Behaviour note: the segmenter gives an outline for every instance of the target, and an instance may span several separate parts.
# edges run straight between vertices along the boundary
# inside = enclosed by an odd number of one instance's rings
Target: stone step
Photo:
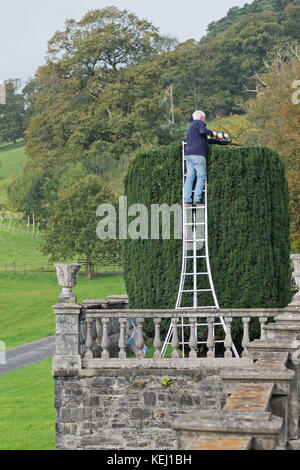
[[[239,386],[232,393],[228,399],[226,404],[223,411],[254,411],[263,412],[268,411],[270,401],[274,387],[274,383],[245,383]]]
[[[212,451],[218,450],[222,451],[229,450],[231,451],[236,450],[241,451],[246,450],[250,450],[252,445],[252,438],[248,437],[244,438],[231,436],[232,437],[225,437],[218,439],[214,437],[207,435],[208,436],[203,435],[195,444],[195,447],[191,450],[214,450]]]

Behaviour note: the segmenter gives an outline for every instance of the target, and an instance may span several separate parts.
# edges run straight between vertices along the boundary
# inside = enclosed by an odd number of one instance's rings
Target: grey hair
[[[204,112],[199,110],[196,110],[193,114],[193,120],[199,120],[200,118],[204,118],[205,121],[206,116]]]

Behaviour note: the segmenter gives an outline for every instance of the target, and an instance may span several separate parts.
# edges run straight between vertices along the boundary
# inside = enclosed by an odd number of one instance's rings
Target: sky
[[[113,5],[120,9],[126,9],[134,13],[140,18],[149,20],[160,29],[160,34],[174,36],[181,42],[192,38],[198,40],[204,35],[207,27],[210,22],[221,18],[226,15],[230,7],[237,6],[242,7],[248,0],[126,0],[51,0],[47,1],[37,0],[0,0],[0,81],[12,78],[20,78],[24,85],[29,77],[33,77],[38,67],[44,64],[48,41],[57,30],[63,30],[66,18],[73,18],[78,21],[90,10]]]

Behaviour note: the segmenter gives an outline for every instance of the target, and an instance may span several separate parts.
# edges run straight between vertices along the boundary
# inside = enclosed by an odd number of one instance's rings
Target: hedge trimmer
[[[217,132],[216,133],[216,138],[214,137],[209,138],[208,141],[209,144],[225,145],[240,146],[240,144],[233,143],[232,141],[233,139],[231,135],[230,134],[219,131]]]

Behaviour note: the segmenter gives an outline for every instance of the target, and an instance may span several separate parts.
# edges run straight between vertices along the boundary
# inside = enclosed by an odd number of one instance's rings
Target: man
[[[193,122],[189,128],[186,135],[186,142],[185,157],[187,169],[186,179],[184,187],[184,200],[186,205],[192,205],[192,194],[193,184],[197,175],[197,179],[194,194],[194,204],[200,204],[203,190],[205,185],[206,177],[206,160],[208,148],[208,144],[207,135],[216,137],[217,133],[208,129],[207,130],[205,121],[206,117],[204,112],[198,110],[193,113]]]

